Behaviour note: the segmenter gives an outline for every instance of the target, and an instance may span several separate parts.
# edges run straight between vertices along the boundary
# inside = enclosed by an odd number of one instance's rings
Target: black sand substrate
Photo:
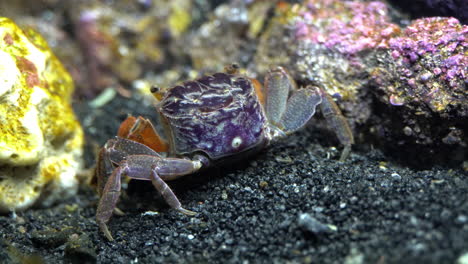
[[[116,241],[108,242],[98,230],[95,220],[95,210],[98,198],[88,186],[81,187],[77,196],[46,210],[38,208],[14,214],[0,216],[0,263],[380,263],[456,263],[468,250],[468,174],[460,168],[447,168],[437,165],[425,170],[409,168],[390,161],[379,150],[354,151],[346,162],[338,163],[339,152],[329,142],[333,142],[314,130],[312,124],[296,134],[271,146],[252,158],[226,167],[215,168],[169,183],[186,209],[198,212],[197,216],[189,217],[168,208],[149,182],[130,182],[118,206],[125,211],[125,216],[114,216],[108,225]],[[88,140],[101,144],[114,134],[119,122],[133,109],[140,108],[143,114],[149,114],[153,109],[133,105],[134,101],[126,101],[118,97],[102,109],[92,110],[82,106],[76,107],[86,128]]]

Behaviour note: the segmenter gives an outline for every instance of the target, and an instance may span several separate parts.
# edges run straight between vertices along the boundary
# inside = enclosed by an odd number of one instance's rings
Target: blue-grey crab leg
[[[195,215],[194,212],[182,208],[181,204],[175,195],[165,181],[174,179],[178,177],[192,173],[200,169],[201,165],[200,161],[195,161],[173,158],[163,158],[159,156],[145,155],[131,155],[126,157],[112,173],[104,187],[101,198],[99,202],[96,214],[96,220],[100,228],[108,239],[111,241],[113,240],[112,236],[108,229],[106,224],[111,217],[120,195],[121,185],[121,178],[124,174],[133,179],[146,180],[150,180],[171,208],[173,208],[187,215]]]
[[[278,125],[284,112],[286,111],[287,101],[288,96],[290,91],[295,89],[295,82],[291,78],[284,68],[280,67],[271,70],[266,74],[264,84],[264,95],[266,96],[265,103],[264,107],[266,116],[270,123],[274,125]]]
[[[351,130],[346,120],[338,107],[331,97],[322,89],[317,87],[309,86],[304,89],[294,91],[288,100],[287,108],[280,121],[280,130],[281,128],[286,135],[304,126],[314,114],[317,106],[320,105],[320,107],[322,114],[327,121],[329,127],[334,131],[340,142],[344,147],[339,161],[343,161],[348,157],[351,150],[351,145],[354,144],[354,138]]]
[[[317,105],[319,105],[322,101],[322,97],[318,88],[309,86],[304,89],[303,88],[293,92],[293,93],[287,101],[287,106],[286,110],[283,114],[280,121],[280,128],[285,134],[289,134],[299,129],[305,125],[315,113]]]
[[[346,120],[338,107],[331,97],[322,88],[311,86],[305,88],[297,89],[296,84],[290,75],[281,67],[277,67],[266,74],[265,81],[264,93],[266,97],[265,108],[266,115],[271,125],[273,132],[273,137],[287,135],[299,129],[305,125],[316,112],[316,108],[319,104],[324,117],[329,125],[335,132],[341,144],[343,144],[344,148],[339,161],[344,161],[349,155],[354,140],[352,132]]]

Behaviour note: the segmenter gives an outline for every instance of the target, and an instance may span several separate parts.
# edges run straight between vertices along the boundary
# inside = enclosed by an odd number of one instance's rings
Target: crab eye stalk
[[[162,100],[163,96],[163,93],[161,88],[154,85],[150,88],[150,91],[153,95],[158,101]]]
[[[224,69],[226,73],[231,74],[238,74],[239,72],[240,67],[237,63],[233,63],[230,65],[226,65]]]

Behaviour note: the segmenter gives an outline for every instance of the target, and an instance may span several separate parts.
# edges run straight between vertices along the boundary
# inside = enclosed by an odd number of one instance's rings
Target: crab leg
[[[345,146],[339,161],[344,161],[349,155],[354,140],[352,132],[346,120],[338,107],[331,97],[322,88],[311,86],[307,86],[306,88],[298,89],[296,84],[292,78],[281,66],[268,72],[265,78],[265,85],[264,92],[266,97],[265,110],[267,118],[272,125],[272,129],[275,133],[275,136],[281,136],[289,134],[297,130],[305,125],[315,113],[316,108],[319,104],[323,115],[329,125],[335,132],[340,142]]]
[[[285,134],[289,134],[299,129],[305,125],[315,113],[316,107],[322,102],[322,98],[318,89],[319,88],[308,86],[307,88],[294,91],[290,98],[287,101],[287,106],[286,110],[283,114],[280,121],[280,127]]]
[[[348,123],[342,114],[340,110],[329,94],[322,89],[319,89],[322,95],[322,104],[320,105],[321,111],[329,126],[334,131],[340,142],[344,147],[339,161],[344,161],[349,155],[351,149],[351,145],[354,144],[354,138],[350,127]]]
[[[117,167],[114,171],[108,180],[102,192],[102,195],[100,200],[98,206],[96,213],[96,221],[99,226],[101,230],[110,241],[114,240],[106,224],[111,217],[120,195],[121,185],[121,177],[124,172],[129,168],[125,167]]]
[[[279,135],[287,135],[297,130],[305,125],[310,119],[314,115],[317,105],[322,102],[322,96],[318,88],[310,86],[304,89],[297,89],[297,86],[295,82],[283,67],[277,67],[277,68],[270,70],[265,77],[265,85],[264,92],[266,97],[265,108],[266,115],[269,122],[279,130]]]
[[[182,208],[180,201],[178,200],[176,196],[170,188],[162,178],[155,172],[156,168],[154,168],[152,172],[151,179],[153,185],[159,192],[165,200],[170,207],[175,209],[184,214],[191,216],[195,215],[196,213],[192,211]]]
[[[113,165],[118,164],[124,160],[127,156],[134,155],[143,155],[160,156],[159,154],[147,146],[137,142],[130,140],[122,138],[117,137],[107,141],[105,145],[101,150],[98,156],[98,160],[96,170],[98,193],[101,197],[105,184],[112,173],[114,169]]]
[[[133,179],[146,180],[151,180],[156,189],[159,191],[169,206],[187,215],[195,215],[194,212],[182,208],[181,204],[170,188],[165,182],[165,180],[171,180],[184,175],[192,173],[200,169],[201,165],[200,161],[195,161],[173,158],[163,158],[158,156],[144,155],[131,155],[121,162],[109,178],[103,190],[102,196],[99,202],[96,214],[96,220],[100,228],[109,240],[113,240],[112,236],[109,231],[106,224],[111,217],[120,195],[121,185],[121,178],[124,174]]]
[[[272,125],[278,125],[282,116],[286,109],[288,95],[290,91],[295,89],[295,84],[287,72],[281,67],[278,67],[274,69],[269,71],[265,77],[264,93],[266,97],[265,104],[265,111],[267,118]]]
[[[102,148],[99,153],[98,156],[95,174],[96,174],[97,180],[97,190],[100,197],[102,195],[105,184],[110,176],[112,172],[113,168],[112,163],[108,157],[109,155],[108,151],[106,148]]]

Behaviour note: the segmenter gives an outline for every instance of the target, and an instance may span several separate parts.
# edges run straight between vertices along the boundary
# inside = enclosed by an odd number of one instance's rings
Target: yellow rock
[[[0,17],[0,212],[23,210],[33,205],[47,206],[59,199],[68,197],[76,193],[78,182],[76,174],[82,167],[83,132],[71,108],[71,96],[74,88],[72,78],[57,58],[53,55],[44,39],[37,33],[32,30],[22,30],[8,18]]]

